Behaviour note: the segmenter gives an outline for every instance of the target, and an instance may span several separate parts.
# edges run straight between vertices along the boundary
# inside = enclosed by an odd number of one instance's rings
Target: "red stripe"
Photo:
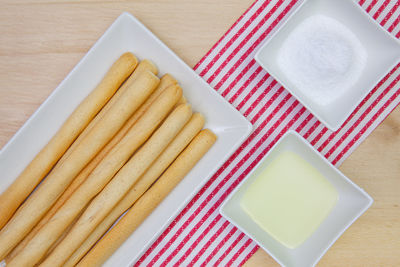
[[[307,139],[316,131],[318,127],[322,125],[323,128],[325,126],[317,119],[314,123],[308,130],[303,137],[306,139]]]
[[[337,157],[333,160],[332,164],[336,164],[343,156],[354,144],[365,132],[377,119],[384,111],[400,94],[400,89],[398,90],[397,90],[395,94],[392,95],[386,103],[382,106],[381,107],[368,122],[352,140],[346,146]]]
[[[222,95],[225,97],[237,83],[243,76],[244,74],[248,72],[250,68],[254,65],[255,61],[256,60],[251,60],[248,64],[233,82],[223,91]],[[266,35],[272,30],[271,26],[275,27],[277,23],[281,20],[280,16],[284,15],[288,12],[287,8],[290,6],[288,6],[261,36],[265,36]],[[222,85],[234,71],[238,65],[230,69],[229,71],[223,78],[215,87],[216,90],[219,90]],[[249,39],[254,35],[252,32],[244,39]],[[246,56],[246,52],[238,62],[242,62],[244,60],[243,57]],[[234,57],[236,54],[234,51],[230,56]],[[257,43],[258,43],[263,40],[259,38],[256,42]],[[250,53],[254,48],[251,48],[247,50]],[[240,93],[235,93],[235,99],[239,94]],[[260,28],[257,24],[257,29]],[[241,91],[246,87],[242,86],[243,89]],[[242,43],[245,41],[243,39]],[[252,45],[255,47],[254,44]]]
[[[375,13],[373,16],[374,19],[376,20],[382,12],[387,6],[390,2],[392,0],[385,0],[384,2]]]
[[[378,0],[373,0],[367,8],[366,11],[368,13],[370,13],[371,9],[376,5],[377,1]]]
[[[321,152],[330,142],[332,140],[338,135],[339,135],[341,131],[352,119],[365,104],[376,92],[392,75],[400,66],[400,62],[381,80],[379,82],[368,94],[356,108],[351,114],[338,131],[332,133],[318,149]]]
[[[387,21],[391,18],[393,14],[398,8],[400,4],[400,1],[398,1],[391,9],[386,15],[383,20],[382,20],[380,24],[383,26],[385,25]],[[397,19],[399,18],[398,16]],[[389,31],[390,33],[390,30]]]
[[[298,0],[292,0],[286,8],[278,16],[273,22],[261,35],[257,40],[252,43],[252,44],[235,63],[230,69],[217,84],[216,87],[218,90],[222,85],[228,78],[242,63],[257,47],[276,26],[286,15],[296,3]],[[241,43],[235,50],[232,54],[229,55],[226,59],[213,74],[207,81],[211,83],[214,79],[221,71],[227,64],[234,57],[253,35],[255,33],[251,32]],[[264,25],[260,24],[256,28],[257,30]],[[282,3],[278,3],[280,4],[275,7],[279,7]]]
[[[234,168],[217,186],[206,198],[200,205],[184,223],[176,232],[177,233],[170,240],[159,252],[153,259],[151,263],[155,263],[159,258],[170,246],[176,239],[179,234],[183,232],[186,227],[191,223],[200,211],[204,208],[223,186],[227,182],[229,178],[233,176],[240,168],[250,157],[254,152],[269,135],[268,133],[261,138],[254,147],[246,154]],[[214,210],[219,206],[214,205],[210,209],[196,225],[191,230],[188,235],[186,235],[182,242],[178,246],[170,255],[175,255],[175,254],[182,243],[185,243],[201,225],[203,221],[204,221],[211,215],[210,211]],[[293,109],[296,102],[294,102],[280,118],[274,125],[275,127],[270,128],[269,133],[279,125],[281,121],[285,119],[286,117]],[[217,204],[223,201],[224,197],[217,200]],[[273,114],[276,114],[280,109],[279,105]],[[227,191],[222,194],[226,195]],[[237,179],[234,184],[238,182]]]
[[[260,68],[259,66],[244,83],[231,98],[230,100],[229,98],[229,102],[232,103],[236,100],[238,96],[242,94],[243,92],[249,85],[257,76],[262,70],[261,66]],[[251,66],[254,65],[255,60],[251,60],[251,61],[246,67],[246,68],[251,65]],[[226,94],[225,93],[224,98],[230,91],[225,90]]]
[[[400,16],[398,16],[391,25],[388,29],[389,32],[392,32],[395,27],[399,24],[400,20]],[[396,37],[398,37],[397,34]]]
[[[373,102],[361,115],[357,120],[341,137],[335,144],[325,155],[326,158],[330,157],[333,153],[343,142],[354,130],[363,120],[371,111],[382,99],[394,86],[399,80],[400,78],[400,73],[390,84]]]
[[[248,28],[251,24],[259,15],[270,3],[272,1],[265,1],[249,19],[227,43],[218,53],[207,65],[202,71],[199,75],[203,77],[215,64],[218,60],[225,52],[237,39],[244,31],[248,29]]]
[[[244,75],[248,73],[248,72],[255,63],[255,60],[251,60],[250,62],[238,75],[221,94],[224,97],[228,96],[227,95],[242,78]],[[250,81],[252,76],[257,74],[252,73],[249,79],[244,82],[248,84]],[[246,87],[245,88],[244,85],[238,90],[242,90],[239,92],[242,92]],[[258,69],[257,67],[256,72]]]
[[[219,266],[222,261],[233,249],[245,236],[245,234],[244,233],[240,233],[238,237],[235,240],[224,252],[218,259],[215,263],[214,266]],[[237,229],[238,228],[234,228],[235,232]],[[228,263],[228,266],[232,265],[230,264]],[[236,254],[238,253],[235,253],[236,258],[237,258]],[[247,239],[246,244],[248,241]]]
[[[297,127],[295,131],[299,133],[301,132],[301,131],[305,126],[314,116],[310,113],[309,114],[306,118],[306,119],[302,121],[298,127]]]
[[[328,130],[328,128],[324,127],[311,142],[310,142],[313,147],[321,138]]]
[[[273,101],[268,101],[268,104],[264,105],[258,112],[251,120],[251,124],[255,124],[257,121],[264,113],[273,103],[270,104],[269,102],[275,102]],[[286,102],[293,98],[291,95],[284,91],[283,87],[279,87],[277,92],[279,92],[279,95],[283,95],[286,94],[282,101],[278,104],[278,107],[282,107]],[[271,118],[266,121],[268,121],[272,119],[274,117],[270,116],[268,117]],[[248,112],[246,111],[245,113],[247,114]],[[276,94],[273,96],[274,97]],[[297,102],[296,99],[295,101]]]
[[[256,244],[249,254],[247,255],[239,265],[239,266],[243,266],[251,256],[253,256],[259,248],[260,247]]]
[[[196,70],[204,61],[216,48],[222,41],[236,26],[243,18],[253,7],[258,1],[257,0],[253,2],[253,3],[239,18],[239,19],[235,21],[235,22],[228,30],[213,46],[206,54],[207,55],[203,56],[201,60],[197,63],[193,69]]]
[[[281,102],[274,109],[261,123],[246,141],[246,145],[250,143],[258,134],[261,130],[265,128],[265,127],[280,110],[287,101],[291,98],[290,94],[286,94]],[[273,103],[277,99],[281,96],[284,91],[283,87],[279,87],[277,91],[274,94],[262,108],[255,116],[255,119],[250,122],[254,125],[257,120]],[[244,147],[243,148],[242,147],[237,155],[242,151],[243,151]]]
[[[226,57],[222,63],[220,63],[218,67],[207,81],[209,83],[211,83],[215,78],[227,64],[238,52],[264,24],[277,9],[282,4],[283,0],[279,0],[278,4],[272,7],[271,9],[258,23],[246,36],[238,45],[233,51],[233,52],[226,56]],[[217,61],[226,50],[228,46],[220,51],[217,56],[212,60],[213,64],[212,65]],[[200,76],[205,76],[205,74],[210,70],[208,69],[200,74],[202,75]],[[268,3],[263,3],[266,4]]]
[[[265,96],[273,90],[275,90],[274,87],[279,86],[276,81],[274,80],[268,85],[269,86],[262,91],[262,92],[250,106],[244,113],[244,114],[247,118],[252,111],[253,111],[255,107],[259,105],[259,102],[263,99],[265,99]],[[271,106],[263,105],[260,110],[251,121],[254,123],[256,123],[256,122],[260,116],[258,114],[264,113],[267,108]],[[281,87],[277,90],[280,91],[284,91],[283,87],[280,86]]]
[[[218,208],[220,204],[232,190],[233,190],[255,165],[269,150],[279,139],[294,123],[306,110],[303,106],[300,111],[296,113],[294,117],[290,120],[283,130],[275,138],[260,155],[258,155],[256,160],[245,170],[245,174],[241,174],[237,180],[229,187],[217,201],[207,212],[189,233],[185,237],[178,246],[169,256],[171,258],[181,249],[208,218]],[[237,170],[232,170],[220,183],[206,199],[203,203],[208,203],[214,195],[216,195],[221,188],[226,184],[227,180],[235,174]],[[295,101],[281,117],[280,120],[275,123],[263,137],[265,138],[271,135],[280,124],[286,117],[285,114],[290,114],[297,104]],[[236,165],[238,170],[254,152],[249,151],[243,159]],[[199,214],[203,207],[199,207],[193,214]],[[263,140],[260,140],[253,148],[258,148]],[[167,260],[172,260],[168,259],[163,263],[168,263]],[[188,220],[189,221],[193,220],[190,217]],[[192,246],[187,250],[192,250]],[[217,246],[220,247],[221,243]]]
[[[233,88],[242,78],[251,68],[255,63],[256,61],[252,58],[250,61],[243,69],[239,74],[228,86],[222,93],[221,96],[226,97]],[[247,87],[251,82],[263,69],[259,66],[239,89],[229,101],[232,104],[236,99]],[[220,88],[216,86],[215,89],[219,91]]]
[[[222,247],[220,244],[225,244],[231,237],[236,231],[236,229],[237,228],[233,227],[220,243],[216,246],[215,247],[213,250],[207,257],[201,265],[205,265],[211,261],[211,260],[218,252]],[[229,225],[229,223],[227,220],[226,223],[227,221]]]
[[[178,260],[178,264],[183,262],[192,251],[193,248],[197,246],[197,245],[209,232],[219,220],[220,220],[221,216],[220,214],[217,214],[216,218],[204,229],[198,237],[192,244],[189,249],[187,249],[183,256]],[[164,262],[169,262],[172,258],[171,253]],[[182,246],[178,249],[177,247],[176,250],[180,251],[182,247],[187,243],[185,242],[186,243],[180,243],[181,245]],[[221,233],[226,227],[224,225],[219,229]]]
[[[222,226],[214,234],[201,249],[195,256],[192,260],[190,264],[191,265],[192,265],[199,260],[199,259],[204,253],[211,245],[215,240],[218,236],[220,236],[222,232],[226,229],[226,227],[230,225],[229,221],[225,221]],[[214,253],[215,250],[220,248],[216,247],[215,248],[211,253],[210,253],[208,257],[212,258],[216,253],[217,252]],[[229,238],[230,237],[229,232],[224,238],[224,240]],[[195,240],[196,246],[200,240]],[[208,258],[204,261],[207,262],[208,262]],[[185,254],[185,257],[189,256]]]
[[[260,81],[252,88],[238,105],[236,108],[240,111],[243,107],[249,100],[258,90],[270,77],[270,75],[269,74],[265,74]],[[272,87],[273,87],[277,84],[276,80],[271,80],[270,83],[265,90],[264,89],[261,93],[251,105],[251,110],[253,110],[255,106],[257,106],[259,103],[261,99],[260,100],[260,96],[265,96],[267,90],[269,90],[270,91]]]
[[[367,0],[360,0],[359,2],[359,6],[360,4],[362,6],[365,2]]]
[[[309,139],[308,138],[320,124],[321,124],[319,120],[317,120],[309,129],[303,136],[305,139]]]
[[[251,238],[250,240],[249,238],[244,245],[240,248],[230,260],[227,264],[227,266],[232,266],[234,261],[238,258],[241,253],[243,253],[243,252],[252,242]]]

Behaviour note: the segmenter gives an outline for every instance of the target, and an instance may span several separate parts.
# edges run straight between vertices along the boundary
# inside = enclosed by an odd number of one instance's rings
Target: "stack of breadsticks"
[[[7,266],[97,266],[102,264],[129,236],[170,192],[210,148],[216,140],[216,136],[208,129],[202,130],[205,118],[199,113],[193,113],[182,94],[182,89],[169,73],[158,79],[156,66],[148,60],[138,61],[132,53],[124,53],[111,67],[101,82],[78,106],[51,140],[38,154],[14,182],[0,197],[0,260],[5,260]]]

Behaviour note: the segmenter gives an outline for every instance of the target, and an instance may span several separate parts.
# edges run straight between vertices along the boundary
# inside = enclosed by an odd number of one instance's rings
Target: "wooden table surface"
[[[128,11],[136,16],[190,66],[194,66],[231,25],[250,5],[253,0],[205,0],[201,1],[187,0],[161,0],[115,1],[85,0],[66,1],[46,0],[0,0],[0,147],[2,147],[23,124],[76,64],[121,12]],[[340,167],[341,171],[368,192],[376,200],[371,208],[345,232],[321,260],[318,266],[400,266],[400,108],[397,108]],[[250,266],[277,266],[276,262],[260,249],[245,265]]]

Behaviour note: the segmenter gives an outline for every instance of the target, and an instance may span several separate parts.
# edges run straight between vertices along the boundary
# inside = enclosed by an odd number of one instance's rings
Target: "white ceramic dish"
[[[353,0],[305,0],[280,28],[259,50],[255,56],[255,60],[293,95],[312,113],[324,124],[332,131],[337,131],[357,106],[373,88],[400,60],[400,41],[395,38],[384,29],[372,18]],[[366,66],[363,71],[359,80],[345,93],[328,105],[322,106],[316,104],[292,83],[280,69],[277,63],[277,57],[278,51],[287,37],[295,28],[298,25],[307,18],[315,14],[320,14],[328,16],[335,19],[349,28],[357,37],[366,49],[368,55]]]
[[[219,136],[217,141],[211,149],[194,168],[133,234],[114,254],[104,265],[109,266],[131,266],[134,262],[158,236],[170,222],[215,172],[239,146],[251,132],[252,126],[243,116],[219,95],[190,68],[144,26],[130,14],[124,12],[109,28],[64,80],[0,152],[0,172],[2,176],[0,183],[0,193],[5,190],[41,149],[50,139],[74,109],[97,84],[114,61],[124,52],[131,51],[141,59],[146,58],[153,60],[158,67],[161,75],[168,72],[177,78],[184,90],[184,94],[194,111],[199,111],[203,113],[207,121],[205,127],[210,129]]]
[[[222,216],[228,220],[256,242],[276,260],[281,266],[303,267],[314,266],[332,245],[350,225],[370,207],[373,202],[372,198],[359,187],[341,173],[304,139],[300,135],[293,131],[288,131],[277,143],[252,171],[230,195],[224,202],[220,209]],[[336,189],[338,193],[338,201],[328,216],[311,236],[301,245],[293,249],[291,249],[283,245],[259,227],[245,212],[240,206],[240,200],[248,187],[271,161],[284,150],[289,150],[296,153],[306,160],[328,179]]]

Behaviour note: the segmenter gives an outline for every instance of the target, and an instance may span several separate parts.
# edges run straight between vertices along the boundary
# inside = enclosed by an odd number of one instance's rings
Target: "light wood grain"
[[[108,1],[88,0],[61,1],[51,0],[43,1],[27,0],[0,0],[0,148],[4,145],[55,88],[122,11],[128,11],[136,16],[190,66],[194,66],[231,25],[251,4],[253,0],[221,0],[217,1],[171,0]],[[400,108],[397,108],[345,162],[340,169],[356,183],[366,190],[375,200],[373,205],[333,246],[322,259],[318,266],[400,266]],[[260,249],[245,265],[250,266],[277,266],[273,259]]]

